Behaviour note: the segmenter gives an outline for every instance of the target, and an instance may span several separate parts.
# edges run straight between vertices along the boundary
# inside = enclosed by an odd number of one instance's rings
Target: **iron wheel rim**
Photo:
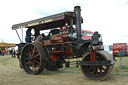
[[[24,70],[28,73],[31,74],[37,74],[43,71],[44,68],[46,64],[45,60],[43,59],[43,55],[41,51],[43,50],[40,48],[41,46],[37,44],[32,44],[34,43],[30,44],[29,44],[25,46],[22,52],[21,62]]]
[[[89,66],[81,65],[81,69],[83,74],[88,78],[94,80],[101,80],[105,79],[111,70],[111,68],[109,67],[112,67],[107,65],[105,66],[106,65],[98,66]],[[103,55],[99,54],[97,54],[96,57],[96,61],[106,61],[107,60]],[[82,61],[91,61],[89,52],[87,55],[83,57]]]

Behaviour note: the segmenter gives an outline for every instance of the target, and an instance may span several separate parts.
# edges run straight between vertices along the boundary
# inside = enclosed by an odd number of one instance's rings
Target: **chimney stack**
[[[81,10],[80,6],[75,6],[74,9],[75,14],[76,18],[76,31],[78,40],[81,40],[82,39],[81,30]]]

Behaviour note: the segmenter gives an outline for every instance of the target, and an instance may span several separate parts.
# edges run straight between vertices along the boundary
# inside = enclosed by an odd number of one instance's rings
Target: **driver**
[[[31,32],[32,28],[28,28],[26,32],[26,37],[25,38],[26,44],[31,43]]]

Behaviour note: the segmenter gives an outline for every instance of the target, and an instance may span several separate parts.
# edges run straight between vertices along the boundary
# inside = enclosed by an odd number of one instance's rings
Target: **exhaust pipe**
[[[75,14],[76,18],[76,31],[78,40],[81,40],[82,39],[81,30],[81,11],[80,6],[75,6],[74,9]]]

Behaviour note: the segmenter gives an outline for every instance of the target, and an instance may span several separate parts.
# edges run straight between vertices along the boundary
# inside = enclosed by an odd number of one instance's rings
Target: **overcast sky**
[[[0,3],[0,41],[4,40],[3,41],[11,43],[18,43],[20,42],[16,34],[15,30],[12,30],[11,27],[14,24],[16,24],[40,18],[54,14],[60,13],[66,11],[73,11],[74,7],[74,6],[78,5],[81,6],[82,11],[81,12],[84,21],[82,25],[82,29],[93,31],[100,31],[98,32],[102,34],[103,41],[105,45],[111,45],[114,43],[120,42],[123,43],[128,43],[128,0],[1,0]]]

